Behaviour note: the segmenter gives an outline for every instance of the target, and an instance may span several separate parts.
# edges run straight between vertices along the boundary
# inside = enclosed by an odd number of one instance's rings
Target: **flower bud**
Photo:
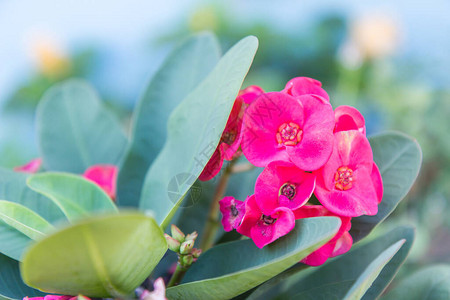
[[[187,235],[185,239],[186,241],[191,240],[195,241],[198,236],[198,233],[195,231],[193,232],[192,233]]]
[[[183,242],[180,247],[180,254],[187,254],[191,253],[191,249],[192,250],[194,245],[194,241],[193,240],[189,240],[184,242]]]
[[[172,224],[171,227],[171,233],[173,238],[177,240],[181,243],[184,242],[185,238],[185,235],[176,225]]]
[[[178,253],[179,252],[181,243],[177,240],[167,234],[164,234],[165,237],[168,244],[168,246],[170,250]]]
[[[191,255],[192,254],[194,258],[197,258],[201,255],[202,251],[201,249],[195,248],[191,251]]]
[[[193,263],[194,259],[192,255],[188,254],[190,255],[186,255],[182,257],[182,263],[185,267],[189,266]]]

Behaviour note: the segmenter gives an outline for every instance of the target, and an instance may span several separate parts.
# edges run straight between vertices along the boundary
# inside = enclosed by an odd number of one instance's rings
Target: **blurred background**
[[[398,277],[427,264],[445,262],[450,263],[450,106],[450,17],[450,2],[446,0],[414,1],[360,1],[354,0],[328,1],[266,1],[258,0],[236,1],[146,1],[142,0],[114,1],[99,0],[33,1],[0,0],[0,165],[9,168],[23,164],[38,155],[33,125],[35,108],[43,93],[53,84],[70,77],[83,77],[93,84],[109,107],[127,124],[132,109],[143,89],[166,55],[180,39],[198,31],[209,30],[216,33],[224,50],[246,35],[256,35],[260,41],[260,46],[254,63],[244,85],[257,84],[267,91],[280,90],[291,77],[308,76],[320,80],[331,96],[333,107],[343,104],[356,106],[365,115],[368,135],[387,130],[399,130],[416,138],[423,149],[424,160],[420,176],[413,189],[389,219],[379,227],[379,233],[399,223],[413,223],[417,229],[417,237],[411,254]]]

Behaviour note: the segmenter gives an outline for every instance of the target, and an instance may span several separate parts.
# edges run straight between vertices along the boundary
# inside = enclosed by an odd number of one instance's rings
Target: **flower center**
[[[239,211],[237,209],[235,205],[231,205],[231,214],[233,217],[237,217],[239,215]]]
[[[352,182],[354,181],[353,176],[353,170],[348,167],[344,166],[340,166],[337,170],[335,174],[335,188],[343,191],[348,190],[352,188]]]
[[[300,126],[295,123],[291,122],[287,123],[283,123],[278,129],[276,136],[277,141],[279,145],[283,144],[286,146],[293,146],[300,142],[302,138],[302,131],[300,128]]]
[[[274,223],[278,219],[273,218],[270,216],[266,215],[263,215],[262,214],[261,219],[264,223],[266,225],[270,225]]]
[[[282,185],[279,191],[279,195],[283,195],[287,197],[290,200],[292,200],[294,197],[296,193],[296,186],[292,184],[288,183],[286,183]]]
[[[221,139],[221,141],[229,145],[230,145],[235,141],[237,134],[238,133],[234,130],[230,130],[232,131],[223,132]]]

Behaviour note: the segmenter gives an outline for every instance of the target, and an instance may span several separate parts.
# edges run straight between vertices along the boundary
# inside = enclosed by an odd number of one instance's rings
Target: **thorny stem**
[[[179,263],[178,262],[176,269],[167,285],[167,288],[174,286],[180,282],[184,274],[184,273],[188,270],[184,267]]]
[[[200,249],[204,252],[213,246],[214,240],[216,234],[219,227],[219,219],[218,221],[219,213],[219,201],[224,196],[228,183],[231,174],[236,160],[232,160],[226,168],[221,176],[211,203],[208,215],[204,229],[200,245]]]

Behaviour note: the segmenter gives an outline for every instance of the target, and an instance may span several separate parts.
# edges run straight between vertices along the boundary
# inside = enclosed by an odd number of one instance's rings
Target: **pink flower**
[[[238,232],[252,239],[258,248],[262,248],[268,244],[285,235],[293,229],[295,225],[295,220],[293,212],[289,209],[284,207],[278,207],[268,214],[263,214],[256,202],[254,195],[248,197],[245,203],[245,213],[240,225],[237,229]]]
[[[357,130],[335,132],[334,147],[333,152],[328,162],[317,173],[315,195],[322,205],[332,212],[338,215],[343,216],[355,217],[363,215],[373,215],[377,214],[378,208],[378,204],[381,200],[383,191],[381,175],[373,161],[372,150],[367,138]]]
[[[116,183],[118,171],[117,167],[113,165],[93,165],[84,172],[83,177],[95,183],[104,190],[109,197],[114,200],[116,196]]]
[[[331,154],[333,143],[334,113],[329,102],[316,95],[306,95],[294,97],[282,92],[273,92],[264,94],[255,100],[247,109],[244,119],[242,149],[245,156],[253,164],[260,167],[265,167],[272,161],[276,160],[292,162],[299,168],[306,171],[316,170],[323,166]]]
[[[18,172],[29,173],[34,173],[38,172],[42,164],[42,160],[41,158],[37,158],[32,160],[26,164],[22,166],[15,167],[14,170],[14,171]]]
[[[334,132],[352,130],[357,130],[361,132],[364,136],[366,133],[365,121],[363,116],[356,108],[349,106],[340,106],[335,109],[335,127]]]
[[[142,292],[139,297],[140,300],[167,300],[166,295],[165,297],[166,292],[166,288],[164,282],[164,280],[160,277],[154,281],[154,290],[151,292],[147,290],[142,291]]]
[[[315,185],[316,176],[314,174],[302,171],[293,164],[288,162],[278,161],[274,161],[269,164],[257,178],[255,186],[255,197],[258,204],[265,213],[270,212],[281,206],[294,210],[300,207],[306,203],[312,195]]]
[[[286,93],[295,97],[305,95],[316,95],[321,97],[329,101],[329,97],[326,91],[320,87],[322,86],[321,82],[311,78],[305,77],[297,77],[290,80],[286,85],[282,92]]]
[[[297,219],[324,216],[338,216],[341,220],[341,226],[334,237],[324,245],[304,258],[301,262],[313,266],[318,266],[324,263],[329,257],[333,257],[347,252],[351,248],[353,241],[351,236],[348,231],[351,229],[351,218],[336,215],[329,211],[321,205],[311,205],[309,206],[304,206],[294,211],[295,217]]]
[[[219,201],[220,209],[222,216],[222,223],[224,230],[228,232],[235,229],[239,226],[245,212],[245,202],[238,200],[233,197],[228,196]]]
[[[244,112],[248,104],[257,98],[263,91],[260,87],[254,86],[250,86],[245,89],[240,91],[238,96],[235,101],[223,132],[218,146],[199,177],[199,180],[204,181],[210,180],[220,172],[224,160],[230,161],[241,155],[239,148],[241,144],[242,136],[242,121]]]
[[[77,296],[59,295],[47,295],[43,297],[24,297],[23,300],[89,300],[91,299],[87,297],[82,295]]]

